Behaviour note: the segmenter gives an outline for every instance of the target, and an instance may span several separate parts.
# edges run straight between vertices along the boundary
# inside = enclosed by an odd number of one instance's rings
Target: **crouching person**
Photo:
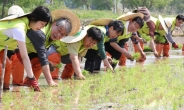
[[[100,69],[101,61],[103,61],[103,62],[106,67],[107,68],[113,71],[113,67],[112,66],[109,62],[108,60],[109,58],[110,57],[106,56],[105,44],[103,43],[110,42],[116,42],[116,38],[121,35],[123,35],[124,31],[124,27],[123,23],[119,20],[105,19],[101,18],[103,19],[99,19],[92,22],[91,25],[93,25],[101,29],[105,33],[103,37],[100,42],[96,46],[91,49],[88,50],[86,55],[85,56],[86,60],[85,65],[85,70],[90,71],[88,72],[93,73],[95,69],[95,71],[99,71]]]
[[[46,25],[51,19],[51,15],[49,9],[45,7],[41,6],[40,6],[36,8],[31,13],[26,15],[24,14],[16,15],[12,15],[7,17],[0,20],[0,37],[1,35],[0,56],[1,62],[4,55],[4,50],[3,50],[5,45],[8,45],[8,50],[14,50],[17,46],[17,44],[20,51],[20,55],[22,59],[22,62],[26,71],[28,78],[28,85],[33,88],[34,88],[34,91],[40,91],[37,81],[34,76],[33,72],[31,68],[31,64],[28,55],[26,45],[26,32],[30,29],[35,30],[33,31],[38,31]],[[11,64],[8,58],[6,58],[6,62],[5,75],[5,79],[10,75],[11,71]],[[5,80],[8,82],[4,82],[3,89],[9,89],[9,81]]]
[[[79,58],[83,52],[84,55],[88,49],[89,49],[98,43],[102,38],[103,34],[100,29],[99,29],[95,27],[88,26],[83,28],[75,35],[73,36],[68,36],[64,38],[60,41],[58,41],[54,43],[53,44],[56,49],[56,50],[60,55],[61,61],[66,60],[64,61],[69,60],[65,66],[60,77],[63,79],[71,79],[72,75],[73,77],[74,71],[76,74],[78,79],[85,79],[85,78],[82,73],[80,66],[80,62]],[[55,74],[50,73],[53,75],[51,76],[56,78],[58,76],[58,72],[57,74],[53,73]],[[54,63],[54,61],[49,61],[52,63]],[[68,55],[70,56],[68,57],[64,57]]]

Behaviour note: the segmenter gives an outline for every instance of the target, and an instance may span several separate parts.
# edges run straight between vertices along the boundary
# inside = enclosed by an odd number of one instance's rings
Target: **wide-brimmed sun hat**
[[[162,26],[165,32],[168,34],[168,26],[169,28],[172,24],[172,21],[168,19],[164,19],[160,14],[158,17],[158,18],[160,22],[160,23]]]
[[[140,17],[143,18],[144,16],[145,15],[139,12],[135,13],[129,12],[127,13],[122,15],[117,18],[118,20],[122,20],[126,21],[132,19],[136,17]]]
[[[19,6],[18,5],[15,5],[11,6],[8,10],[8,16],[13,15],[23,15],[24,13],[23,9]]]
[[[60,41],[67,43],[72,43],[77,42],[81,40],[87,35],[87,30],[91,27],[89,26],[84,26],[86,27],[81,27],[80,31],[78,31],[75,35],[71,36],[67,36],[67,37],[61,39]]]
[[[97,20],[91,22],[90,25],[103,26],[107,25],[114,20],[110,18],[101,18]]]
[[[11,6],[8,10],[8,16],[4,18],[0,19],[0,21],[9,20],[10,20],[21,17],[28,15],[30,13],[24,13],[23,9],[19,6],[18,5],[15,5]]]
[[[61,10],[56,10],[51,12],[52,18],[52,20],[53,22],[61,18],[65,18],[69,20],[70,20],[72,27],[72,29],[70,33],[69,34],[69,35],[73,35],[77,33],[80,29],[81,25],[80,23],[80,19],[72,12],[68,10],[63,10],[65,9]]]

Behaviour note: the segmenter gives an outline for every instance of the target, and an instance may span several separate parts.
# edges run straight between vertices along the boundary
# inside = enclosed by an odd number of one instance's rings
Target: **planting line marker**
[[[5,48],[4,52],[4,56],[2,66],[2,73],[0,83],[0,88],[1,86],[0,91],[0,100],[2,100],[2,94],[3,88],[4,76],[6,64],[6,59],[7,55],[8,45],[6,45]]]

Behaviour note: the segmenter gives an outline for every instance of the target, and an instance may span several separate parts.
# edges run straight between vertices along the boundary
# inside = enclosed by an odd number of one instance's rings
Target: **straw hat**
[[[16,5],[11,6],[8,10],[8,16],[4,18],[0,19],[0,21],[7,20],[11,20],[16,18],[25,16],[29,14],[30,13],[26,13],[26,15],[23,10],[20,6]]]
[[[159,15],[158,18],[165,32],[168,34],[168,26],[169,28],[172,24],[172,21],[168,19],[163,19],[161,15]]]
[[[74,36],[68,36],[60,40],[61,41],[67,43],[72,43],[77,42],[84,38],[87,34],[87,30],[91,27],[87,26],[85,27],[80,29],[79,33],[78,31]]]
[[[79,31],[81,24],[80,23],[80,19],[72,12],[68,10],[56,10],[51,12],[52,18],[52,20],[53,22],[61,18],[65,18],[70,20],[72,27],[72,29],[70,33],[68,34],[70,35],[74,35],[75,34]]]
[[[139,17],[143,18],[145,16],[141,13],[139,12],[135,13],[129,12],[127,13],[122,15],[117,18],[119,20],[125,20],[126,21],[134,18],[139,16]]]
[[[111,21],[112,23],[113,19],[107,18],[101,18],[99,19],[94,21],[90,23],[90,25],[103,26],[108,25]]]

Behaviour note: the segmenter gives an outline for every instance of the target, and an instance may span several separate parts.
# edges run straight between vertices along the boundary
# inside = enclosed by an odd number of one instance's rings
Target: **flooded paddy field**
[[[27,110],[87,110],[159,110],[183,110],[184,108],[184,71],[184,53],[180,50],[171,50],[168,58],[163,57],[159,58],[155,58],[152,53],[147,53],[147,60],[143,63],[138,63],[135,61],[131,61],[127,60],[127,67],[121,67],[117,66],[116,73],[112,73],[108,71],[104,71],[104,67],[102,63],[101,72],[97,74],[92,74],[84,73],[86,77],[86,80],[55,80],[60,85],[57,87],[48,87],[46,81],[42,75],[39,80],[39,84],[41,88],[41,92],[33,92],[30,88],[23,86],[11,86],[10,91],[3,91],[3,98],[1,104],[1,110],[21,110],[19,109]],[[84,64],[84,60],[81,66],[83,69]]]

